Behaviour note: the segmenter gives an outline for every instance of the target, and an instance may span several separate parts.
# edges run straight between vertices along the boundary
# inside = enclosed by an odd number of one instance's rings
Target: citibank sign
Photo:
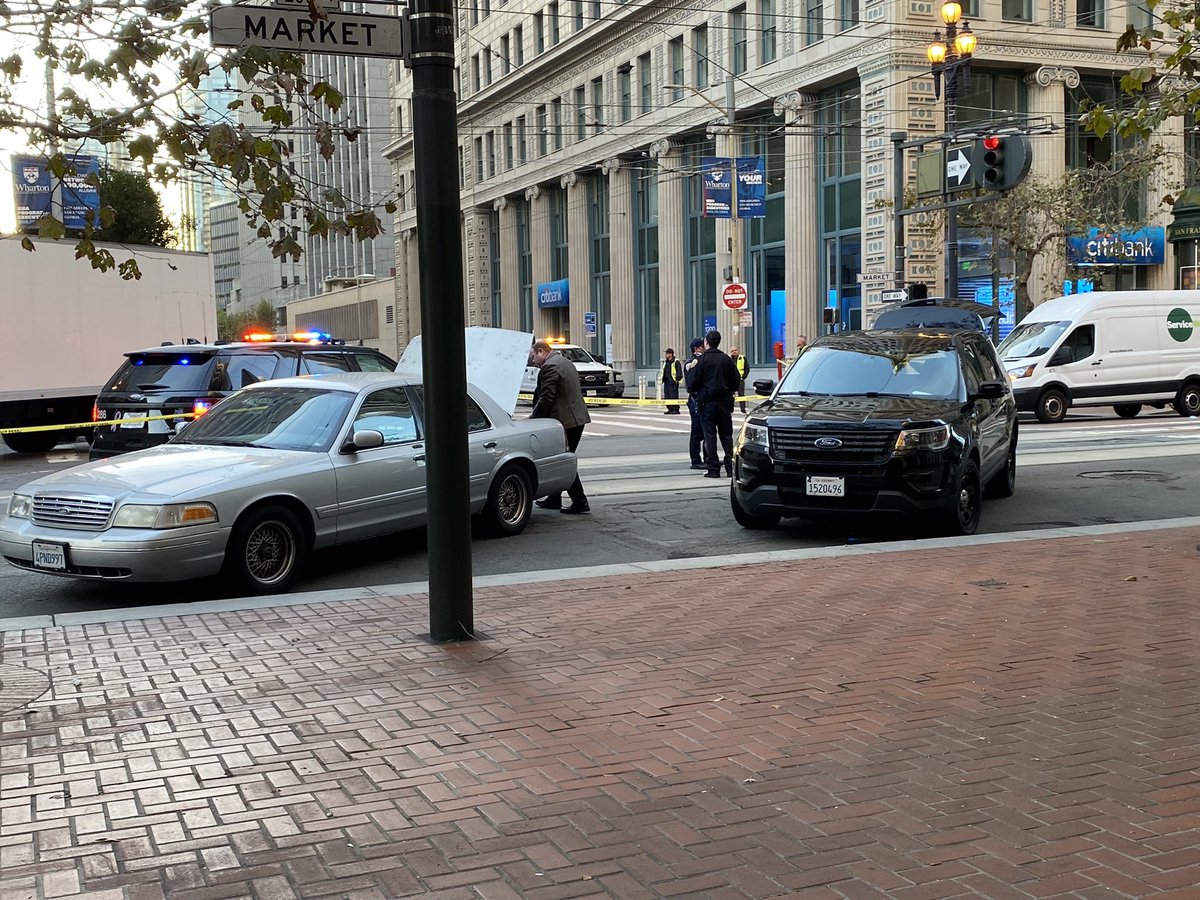
[[[1161,227],[1147,227],[1128,232],[1110,232],[1092,228],[1086,234],[1067,237],[1068,261],[1075,266],[1100,265],[1162,265],[1165,261],[1165,230]]]
[[[569,279],[562,279],[537,285],[537,305],[539,309],[569,307]]]

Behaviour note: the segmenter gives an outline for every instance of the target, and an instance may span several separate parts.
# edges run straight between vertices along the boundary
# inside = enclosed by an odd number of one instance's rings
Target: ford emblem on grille
[[[831,437],[818,438],[814,442],[814,447],[821,449],[836,449],[843,446],[843,441],[837,438]]]

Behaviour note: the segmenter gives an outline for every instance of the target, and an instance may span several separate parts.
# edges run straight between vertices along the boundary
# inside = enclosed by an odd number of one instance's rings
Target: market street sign
[[[857,276],[857,282],[861,284],[874,285],[878,285],[892,282],[894,279],[894,272],[863,273],[859,272]]]
[[[223,47],[255,46],[288,51],[399,58],[405,57],[404,18],[393,16],[377,16],[332,12],[323,20],[314,20],[309,11],[271,7],[238,5],[215,7],[211,13],[210,30],[212,45]]]

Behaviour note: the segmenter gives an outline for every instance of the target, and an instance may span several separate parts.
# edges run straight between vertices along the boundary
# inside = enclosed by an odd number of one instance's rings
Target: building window
[[[505,169],[510,172],[514,167],[514,131],[512,122],[504,125],[503,131],[505,146]]]
[[[836,310],[835,318],[842,329],[859,329],[862,323],[861,288],[857,281],[862,261],[862,182],[861,109],[858,83],[852,83],[822,93],[817,115],[823,138],[818,142],[819,218],[824,250],[821,282],[822,294]]]
[[[472,0],[470,7],[470,21],[472,26],[479,24],[479,4],[478,0]]]
[[[489,131],[486,136],[487,168],[489,178],[496,176],[496,158],[495,135],[495,131]]]
[[[535,115],[535,125],[537,134],[536,138],[537,142],[537,151],[539,158],[547,155],[548,151],[548,135],[547,106],[541,105],[536,108]]]
[[[523,26],[518,25],[513,30],[514,67],[519,67],[523,65],[524,59],[524,55]]]
[[[609,206],[609,177],[601,172],[588,177],[587,184],[589,239],[589,274],[591,281],[591,308],[597,315],[597,335],[589,349],[595,352],[602,350],[604,346],[600,342],[605,332],[605,325],[611,322],[611,272]]]
[[[670,89],[670,102],[674,103],[680,101],[683,96],[683,86],[685,77],[684,66],[684,40],[681,36],[668,41],[668,52],[671,75],[670,83],[677,86]]]
[[[962,9],[962,13],[965,18],[976,19],[981,17],[980,6],[980,0],[965,0],[961,3]]]
[[[492,82],[492,51],[488,48],[482,51],[482,63],[484,86],[490,86]]]
[[[500,41],[500,65],[502,74],[506,75],[510,72],[511,66],[511,40],[509,35],[503,35]]]
[[[478,137],[474,139],[475,161],[475,178],[476,182],[481,182],[484,177],[484,166],[483,143],[482,137]]]
[[[619,113],[621,123],[630,121],[632,117],[632,86],[631,65],[627,63],[618,68]]]
[[[639,104],[640,114],[646,114],[652,111],[654,107],[652,88],[652,78],[651,53],[645,53],[638,58],[639,93]]]
[[[1102,29],[1106,27],[1105,4],[1104,0],[1077,0],[1077,26],[1083,28],[1093,28]]]
[[[586,93],[586,87],[581,85],[575,88],[573,94],[574,98],[576,125],[576,140],[581,141],[586,139],[588,135],[587,127],[588,123],[588,115]]]
[[[522,199],[514,202],[515,210],[518,267],[519,303],[519,330],[533,332],[533,299],[531,233],[531,218],[530,201]]]
[[[860,20],[859,13],[859,5],[858,0],[839,0],[839,31],[845,31],[858,25]]]
[[[660,346],[659,236],[658,175],[656,164],[648,162],[633,171],[634,263],[634,295],[636,330],[635,363],[640,366],[657,367],[661,355]]]
[[[460,190],[464,189],[466,185],[465,169],[465,155],[463,147],[461,145],[458,147],[459,177]]]
[[[584,15],[584,5],[583,0],[573,0],[573,9],[574,31],[578,32],[582,30],[585,22]]]
[[[559,7],[558,2],[552,2],[548,4],[550,35],[550,46],[556,46],[560,41],[560,30]]]
[[[472,92],[478,92],[481,88],[481,64],[480,55],[477,53],[472,55],[471,61],[472,67]]]
[[[545,26],[543,13],[539,12],[534,14],[533,18],[535,55],[541,55],[545,50]]]
[[[482,0],[482,14],[481,18],[485,19],[490,16],[491,11],[490,6],[490,0]]]
[[[604,104],[604,99],[603,78],[599,77],[591,81],[592,105],[592,112],[594,127],[597,134],[603,132],[606,123],[603,116]]]
[[[806,45],[811,45],[823,40],[824,11],[824,0],[804,0],[806,13],[805,40]]]
[[[528,161],[527,152],[528,145],[527,134],[527,123],[525,115],[517,118],[517,157],[519,165],[523,165]]]
[[[555,150],[561,150],[563,147],[564,133],[563,124],[563,106],[561,98],[557,97],[551,101],[551,119],[553,138],[553,146]]]
[[[761,34],[760,53],[760,64],[770,63],[777,58],[777,35],[776,0],[760,0],[760,30]]]
[[[1153,18],[1147,0],[1127,0],[1127,20],[1129,26],[1139,31],[1146,29],[1152,24]],[[1005,18],[1017,18],[1024,22],[1028,20],[1018,16],[1009,16],[1007,9],[1012,0],[1004,0],[1005,11]]]
[[[565,189],[560,187],[549,190],[551,269],[551,280],[567,279],[570,275],[569,270],[567,194]]]
[[[708,33],[707,26],[700,26],[693,29],[693,79],[695,88],[703,88],[708,86],[709,82]]]
[[[590,3],[591,11],[591,19],[595,21],[599,20],[602,16],[601,0],[594,0]]]
[[[742,6],[730,11],[732,66],[733,75],[739,75],[745,73],[748,67],[747,50],[747,38],[746,7]]]

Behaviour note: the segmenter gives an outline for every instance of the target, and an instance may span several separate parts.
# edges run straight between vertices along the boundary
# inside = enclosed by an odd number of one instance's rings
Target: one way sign
[[[948,191],[956,191],[974,187],[974,178],[971,172],[971,145],[956,145],[948,148],[946,156],[946,182]]]

